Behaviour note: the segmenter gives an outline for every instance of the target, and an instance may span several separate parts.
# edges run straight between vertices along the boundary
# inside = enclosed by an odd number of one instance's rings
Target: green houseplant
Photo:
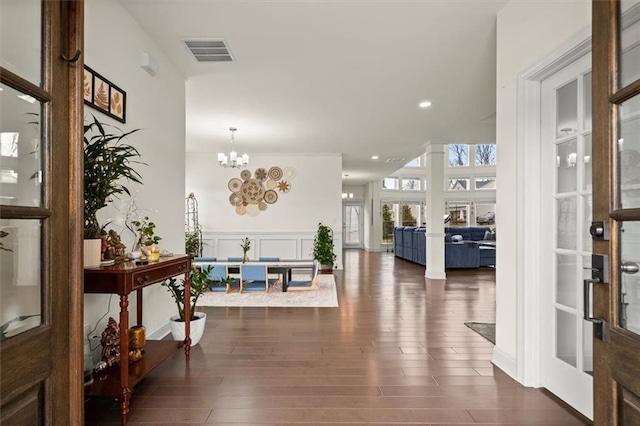
[[[112,197],[125,193],[130,195],[129,189],[124,185],[122,180],[138,183],[142,183],[141,175],[133,168],[134,164],[145,164],[138,161],[140,154],[136,148],[123,142],[123,139],[138,131],[138,129],[127,132],[108,133],[104,128],[108,125],[103,124],[94,116],[92,122],[84,125],[84,239],[100,239],[102,228],[97,219],[97,212],[104,207],[111,201]]]
[[[313,248],[313,258],[321,264],[321,270],[324,272],[331,272],[337,258],[334,252],[333,231],[329,226],[324,225],[320,222],[314,239]]]
[[[199,269],[192,265],[190,288],[190,294],[188,298],[185,298],[185,280],[181,278],[180,282],[175,278],[171,278],[163,282],[162,286],[166,287],[173,299],[176,305],[178,313],[170,318],[170,324],[172,335],[175,340],[182,341],[185,337],[184,322],[185,324],[185,303],[190,303],[190,334],[192,346],[197,345],[203,334],[206,321],[206,313],[202,312],[196,312],[197,302],[200,297],[204,293],[210,288],[211,284],[208,278],[212,268],[211,266]]]

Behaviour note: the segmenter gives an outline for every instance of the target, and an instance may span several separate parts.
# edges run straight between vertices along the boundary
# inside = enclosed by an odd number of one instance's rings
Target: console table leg
[[[192,314],[190,309],[191,297],[191,274],[189,269],[185,274],[184,299],[184,308],[185,330],[185,338],[184,342],[185,356],[187,361],[189,361],[190,353],[191,342],[190,333],[190,319]]]
[[[132,393],[130,388],[126,387],[125,386],[122,390],[121,414],[122,422],[123,424],[127,422],[128,421],[131,393]]]

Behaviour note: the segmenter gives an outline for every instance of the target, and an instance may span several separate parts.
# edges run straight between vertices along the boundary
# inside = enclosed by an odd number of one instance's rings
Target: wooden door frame
[[[618,297],[621,280],[619,251],[610,249],[619,245],[619,228],[622,221],[636,219],[640,216],[640,208],[620,209],[619,197],[617,141],[618,137],[618,104],[640,93],[640,80],[620,90],[618,79],[619,45],[617,41],[620,28],[620,2],[613,0],[594,0],[592,4],[593,52],[593,170],[604,171],[597,177],[594,171],[593,185],[594,203],[593,220],[608,223],[610,228],[610,241],[593,241],[593,252],[609,256],[609,265],[611,273],[610,283],[593,285],[593,306],[594,316],[602,319],[609,324],[608,343],[594,339],[594,421],[596,425],[619,424],[622,420],[619,402],[621,398],[618,380],[626,380],[625,386],[634,385],[633,392],[640,395],[640,385],[636,379],[631,384],[629,375],[636,371],[627,366],[638,367],[633,360],[637,359],[640,348],[637,335],[619,327],[620,302]]]
[[[44,198],[41,208],[18,207],[4,208],[3,218],[44,220],[42,231],[42,325],[3,342],[0,352],[3,363],[3,404],[18,413],[24,408],[16,397],[31,388],[25,396],[28,401],[37,401],[40,422],[49,425],[83,425],[83,393],[83,286],[82,245],[83,211],[83,62],[82,55],[72,60],[76,51],[82,53],[84,46],[84,0],[43,0],[41,4],[42,64],[41,82],[39,87],[4,69],[0,77],[2,82],[19,90],[23,88],[43,94],[45,103],[41,124],[41,131],[47,143],[43,145],[44,163]],[[45,341],[49,351],[43,361],[37,352],[30,358],[21,355],[30,351],[34,341],[38,347]],[[18,382],[12,371],[21,371],[33,377],[33,381],[26,383]],[[44,390],[38,388],[44,379]]]

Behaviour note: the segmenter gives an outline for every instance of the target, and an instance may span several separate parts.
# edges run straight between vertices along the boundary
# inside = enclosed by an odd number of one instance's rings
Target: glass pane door
[[[346,248],[362,248],[362,204],[358,202],[345,202],[343,205],[343,246]]]

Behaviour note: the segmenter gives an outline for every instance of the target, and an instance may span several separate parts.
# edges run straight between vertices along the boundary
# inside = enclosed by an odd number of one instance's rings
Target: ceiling
[[[496,14],[507,1],[419,1],[248,0],[121,0],[123,5],[149,34],[186,78],[186,147],[188,152],[215,153],[230,150],[230,127],[237,127],[235,138],[237,151],[251,155],[259,153],[340,153],[343,158],[343,173],[349,175],[349,183],[354,184],[381,179],[422,153],[426,142],[495,143],[495,48]],[[224,39],[234,58],[233,62],[198,63],[182,42],[183,39]],[[432,107],[420,109],[417,104],[424,100],[432,101]],[[390,157],[405,159],[398,162],[385,162]]]

